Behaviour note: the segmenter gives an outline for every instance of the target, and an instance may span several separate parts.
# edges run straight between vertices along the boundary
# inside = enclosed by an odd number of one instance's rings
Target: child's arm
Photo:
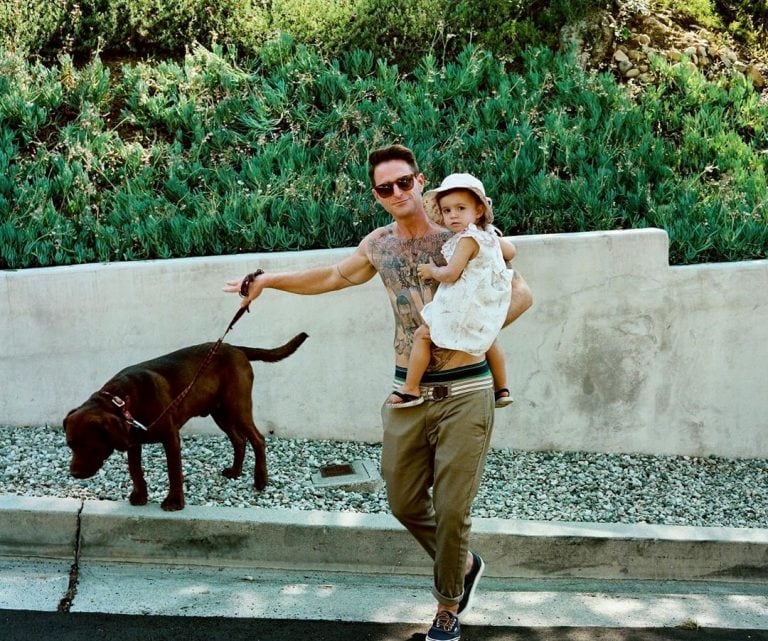
[[[425,264],[420,264],[417,268],[419,277],[423,279],[431,279],[441,282],[454,282],[460,277],[468,262],[476,256],[479,250],[479,246],[476,240],[470,237],[463,237],[459,241],[455,250],[448,264],[443,267],[438,267],[432,262]]]

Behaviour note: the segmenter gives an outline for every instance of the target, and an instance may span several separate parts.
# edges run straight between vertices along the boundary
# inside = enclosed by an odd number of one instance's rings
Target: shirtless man
[[[480,482],[494,423],[494,398],[493,381],[485,357],[436,348],[421,387],[425,402],[409,409],[393,409],[383,404],[382,472],[392,513],[409,531],[434,561],[434,584],[432,592],[437,602],[437,612],[425,641],[457,641],[460,637],[459,614],[466,613],[485,564],[478,554],[469,550],[470,510]],[[420,308],[433,297],[438,282],[420,282],[416,266],[431,261],[444,266],[441,247],[453,233],[429,219],[422,198],[425,179],[410,149],[395,145],[372,151],[368,159],[373,198],[393,217],[393,222],[366,235],[352,255],[332,265],[290,272],[260,274],[250,284],[242,304],[247,305],[268,288],[303,295],[321,294],[365,283],[379,273],[392,305],[396,325],[394,390],[403,383],[415,329],[421,325]],[[519,317],[533,303],[529,287],[515,271],[507,324]],[[229,281],[224,291],[239,292],[244,279]]]

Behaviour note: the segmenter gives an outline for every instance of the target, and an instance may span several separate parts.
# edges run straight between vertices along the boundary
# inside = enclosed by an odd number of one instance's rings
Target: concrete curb
[[[78,561],[139,563],[316,570],[395,574],[428,574],[432,571],[425,554],[391,515],[191,506],[179,512],[164,512],[156,505],[134,507],[125,502],[0,496],[0,556],[73,559],[79,538]],[[519,521],[475,518],[472,545],[483,554],[488,566],[488,576],[500,578],[538,578],[759,581],[768,579],[768,529]]]
[[[39,497],[22,497],[7,495],[0,495],[0,556],[34,557],[47,558],[72,558],[76,545],[78,528],[79,514],[83,504],[82,500]]]

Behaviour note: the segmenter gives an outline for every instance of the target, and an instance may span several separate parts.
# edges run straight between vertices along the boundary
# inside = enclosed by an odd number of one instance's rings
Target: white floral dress
[[[478,254],[470,260],[459,278],[454,283],[440,283],[432,301],[423,307],[421,314],[430,331],[431,341],[439,347],[461,351],[474,355],[482,355],[488,350],[502,328],[510,302],[512,271],[506,267],[497,236],[491,231],[480,230],[473,224],[463,231],[456,234],[442,246],[442,255],[449,261],[462,237],[474,238],[479,246]]]

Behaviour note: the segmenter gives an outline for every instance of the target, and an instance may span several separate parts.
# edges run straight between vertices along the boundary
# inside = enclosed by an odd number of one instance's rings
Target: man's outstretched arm
[[[366,282],[374,276],[376,272],[361,244],[354,254],[332,265],[289,272],[265,272],[253,279],[241,304],[244,308],[254,300],[267,288],[303,295],[314,295],[338,290]],[[227,281],[224,292],[239,293],[245,277],[235,280]]]

